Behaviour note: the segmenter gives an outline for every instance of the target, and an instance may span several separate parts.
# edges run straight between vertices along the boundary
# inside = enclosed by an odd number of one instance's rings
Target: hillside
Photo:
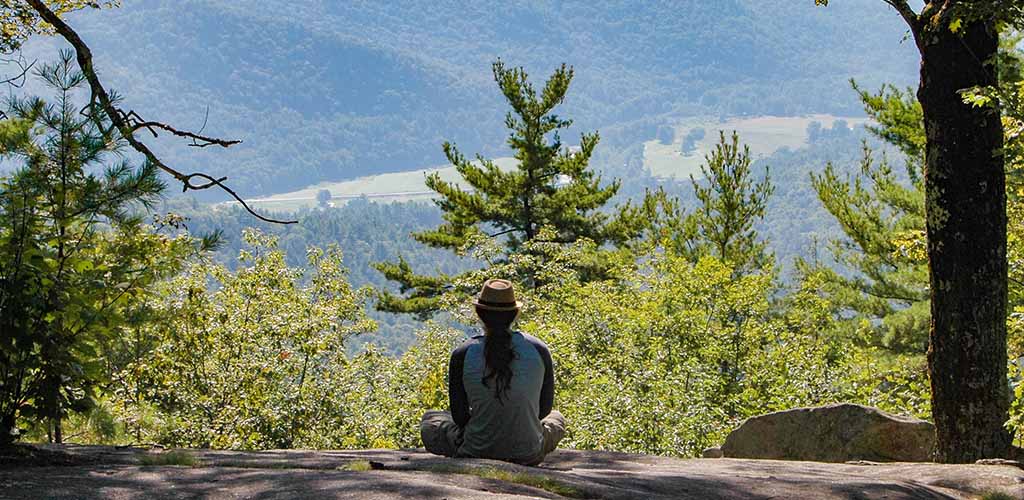
[[[736,131],[757,159],[767,159],[781,149],[797,150],[808,146],[809,127],[816,123],[819,129],[831,129],[840,120],[848,126],[855,126],[864,122],[863,118],[844,118],[827,115],[812,115],[799,117],[780,117],[766,116],[717,120],[705,119],[692,119],[672,122],[659,128],[662,132],[667,129],[672,131],[672,139],[666,142],[658,139],[642,142],[642,165],[645,172],[621,172],[608,165],[602,170],[622,179],[630,188],[639,182],[644,188],[681,179],[685,181],[692,175],[700,177],[700,166],[719,139],[718,132]],[[446,181],[461,183],[461,179],[453,166],[434,167],[372,175],[338,182],[321,182],[303,189],[246,200],[251,206],[272,212],[289,212],[318,206],[317,194],[325,190],[332,194],[331,206],[338,206],[363,196],[371,201],[394,202],[431,199],[435,194],[425,186],[426,175],[436,172]],[[683,144],[686,134],[694,129],[705,132],[701,139],[695,141],[690,150],[683,152]],[[502,157],[493,159],[501,168],[510,169],[515,168],[515,158]],[[225,205],[237,205],[236,201],[227,201]]]
[[[905,85],[915,80],[916,64],[912,46],[900,43],[904,31],[896,14],[872,0],[840,2],[826,10],[813,7],[812,2],[700,1],[646,3],[639,7],[611,2],[505,3],[500,9],[456,2],[363,3],[259,1],[157,0],[127,3],[120,9],[82,12],[69,18],[95,50],[98,68],[108,85],[124,94],[128,106],[143,115],[198,129],[210,109],[206,132],[246,141],[232,150],[200,152],[173,142],[159,142],[157,150],[177,165],[228,175],[242,194],[252,197],[294,190],[313,184],[444,163],[439,144],[448,139],[459,144],[464,151],[503,157],[505,104],[491,82],[489,65],[496,57],[527,68],[538,81],[562,61],[576,66],[576,79],[561,113],[576,120],[577,128],[564,139],[571,144],[579,130],[601,130],[605,147],[620,148],[654,138],[658,126],[692,116],[857,114],[860,107],[845,81],[852,76],[871,87],[885,80]],[[35,38],[25,47],[30,58],[53,59],[58,40]]]

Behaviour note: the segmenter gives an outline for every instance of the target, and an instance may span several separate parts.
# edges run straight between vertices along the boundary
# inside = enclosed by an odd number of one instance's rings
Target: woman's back
[[[501,393],[500,399],[495,394],[495,380],[489,379],[485,386],[484,377],[488,374],[484,353],[484,336],[478,336],[471,339],[453,353],[453,357],[464,355],[461,378],[470,409],[470,418],[464,430],[463,441],[458,454],[467,456],[499,458],[516,461],[528,461],[540,453],[543,442],[543,431],[540,421],[540,402],[545,376],[550,364],[546,346],[539,339],[517,332],[511,332],[511,345],[515,354],[510,364],[512,375],[506,390]]]

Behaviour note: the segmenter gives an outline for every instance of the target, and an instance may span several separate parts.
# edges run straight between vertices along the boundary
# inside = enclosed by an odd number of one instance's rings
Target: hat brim
[[[480,303],[476,298],[473,302],[474,306],[480,309],[494,311],[513,311],[521,309],[522,304],[520,301],[516,301],[515,304],[495,306],[497,305],[486,304]]]

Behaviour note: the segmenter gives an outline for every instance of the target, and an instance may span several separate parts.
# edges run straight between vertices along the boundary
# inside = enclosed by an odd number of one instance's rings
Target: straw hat
[[[484,284],[478,297],[472,302],[475,306],[481,309],[496,311],[512,311],[520,309],[522,303],[515,299],[515,295],[511,281],[500,279],[489,279]]]

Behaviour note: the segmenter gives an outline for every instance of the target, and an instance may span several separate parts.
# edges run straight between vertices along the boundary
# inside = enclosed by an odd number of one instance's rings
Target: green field
[[[808,124],[815,121],[820,122],[824,128],[831,128],[835,121],[842,119],[852,126],[863,123],[866,119],[837,117],[829,115],[811,115],[800,117],[772,117],[734,118],[721,121],[706,119],[683,120],[675,124],[675,140],[670,144],[662,144],[656,140],[644,142],[644,165],[654,176],[663,177],[688,178],[690,174],[699,175],[699,166],[718,140],[718,130],[724,130],[728,135],[733,129],[739,133],[741,142],[750,146],[753,158],[769,155],[782,147],[799,148],[806,144]],[[345,181],[321,183],[300,190],[247,201],[254,207],[274,211],[290,211],[317,206],[316,195],[322,188],[332,193],[332,205],[337,206],[355,198],[366,197],[372,200],[389,202],[430,199],[432,194],[426,187],[424,182],[427,175],[436,171],[444,180],[458,182],[462,181],[453,167],[447,166],[374,175]],[[687,155],[681,153],[682,141],[691,128],[705,128],[705,138],[697,142],[695,151]],[[493,160],[503,169],[511,169],[516,165],[513,158],[505,157]]]
[[[688,178],[691,174],[700,176],[700,166],[704,161],[705,155],[712,150],[719,138],[718,131],[722,130],[728,135],[734,130],[738,132],[741,143],[749,145],[753,158],[767,156],[784,147],[795,149],[806,145],[808,125],[815,121],[820,122],[823,128],[831,128],[836,120],[845,120],[851,126],[863,123],[866,119],[858,118],[837,117],[830,115],[810,115],[802,117],[779,117],[767,116],[748,118],[735,118],[722,121],[708,120],[692,120],[679,122],[675,126],[675,140],[670,144],[663,144],[657,140],[644,142],[644,165],[655,176],[664,177]],[[681,151],[682,141],[691,128],[705,128],[705,137],[696,143],[696,151],[684,156]]]
[[[348,200],[359,198],[364,196],[371,200],[393,202],[430,199],[432,194],[425,185],[426,176],[435,172],[439,173],[442,179],[462,184],[461,179],[453,166],[449,166],[373,175],[345,181],[320,183],[300,190],[246,201],[253,207],[273,211],[292,211],[317,205],[316,196],[319,191],[325,189],[332,193],[332,206],[343,204]],[[515,165],[515,159],[508,157],[493,159],[500,169],[512,169]]]

